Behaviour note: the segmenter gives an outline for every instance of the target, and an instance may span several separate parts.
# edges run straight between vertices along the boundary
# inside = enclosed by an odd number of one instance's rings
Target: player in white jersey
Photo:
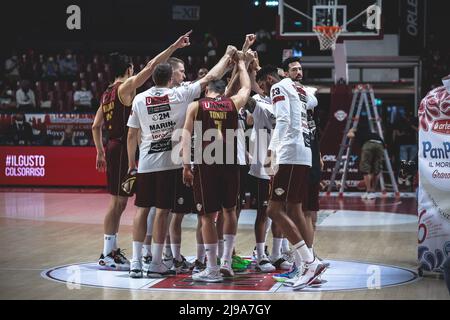
[[[303,70],[300,62],[300,58],[296,57],[289,57],[283,61],[283,69],[286,76],[290,78],[295,82],[297,90],[301,99],[306,98],[306,105],[308,122],[308,126],[310,130],[312,161],[312,165],[308,179],[308,195],[306,200],[303,204],[303,210],[305,214],[306,228],[305,241],[314,254],[313,246],[315,229],[315,224],[317,220],[317,212],[319,209],[319,196],[321,172],[323,166],[319,146],[319,136],[314,117],[314,110],[318,104],[318,100],[315,96],[316,88],[306,86],[301,83],[303,79]]]
[[[163,253],[163,263],[169,268],[175,268],[177,272],[188,272],[191,266],[181,254],[181,226],[184,215],[184,213],[174,213],[170,212],[168,216],[166,236],[165,245]],[[169,87],[172,88],[184,85],[188,85],[191,83],[183,83],[186,77],[184,64],[183,60],[171,56],[166,62],[172,66],[172,76]],[[151,252],[147,249],[151,245],[152,237],[152,229],[155,216],[153,208],[147,218],[147,232],[144,244],[143,269],[145,270],[148,261],[151,261]],[[192,195],[188,194],[187,190],[182,190],[182,194],[176,196],[178,202],[183,202],[180,206],[183,211],[190,212],[190,205],[192,205]]]
[[[270,159],[267,165],[272,165],[275,173],[271,185],[270,199],[267,210],[269,217],[282,228],[284,234],[293,245],[295,262],[299,268],[299,274],[290,282],[295,290],[301,290],[309,285],[327,269],[316,259],[305,243],[302,232],[296,224],[297,219],[302,219],[301,224],[306,225],[302,211],[302,205],[306,192],[308,174],[311,162],[310,136],[306,114],[306,101],[302,101],[296,89],[295,84],[290,78],[280,79],[279,75],[270,68],[261,68],[258,76],[267,86],[271,86],[270,96],[276,118],[276,126],[269,147]],[[282,211],[286,205],[286,214]]]
[[[255,223],[256,252],[257,268],[264,272],[271,272],[277,269],[289,270],[292,265],[281,252],[283,238],[281,229],[274,223],[268,219],[266,210],[268,205],[269,195],[270,172],[264,165],[270,140],[270,136],[275,126],[276,120],[269,94],[270,90],[261,79],[256,78],[256,72],[251,75],[252,82],[252,86],[257,93],[253,97],[255,105],[252,115],[253,121],[253,128],[250,140],[251,164],[249,174],[254,177],[256,184],[257,215]],[[273,239],[272,252],[269,258],[265,251],[265,244],[268,231],[271,226],[272,228]],[[272,67],[272,71],[276,71],[276,67]]]
[[[175,196],[178,192],[177,187],[183,183],[178,182],[183,164],[172,162],[172,151],[175,147],[175,143],[172,139],[172,133],[183,126],[188,104],[198,98],[208,82],[221,76],[230,58],[226,54],[213,69],[202,79],[194,83],[173,88],[169,88],[173,72],[170,64],[165,63],[157,66],[153,75],[155,86],[135,97],[131,113],[128,123],[129,128],[128,140],[129,171],[136,169],[135,154],[139,129],[141,133],[140,153],[136,185],[136,197],[135,204],[138,208],[133,225],[133,257],[130,268],[130,277],[142,277],[142,248],[146,233],[147,218],[150,207],[156,206],[156,213],[153,227],[152,260],[147,271],[147,277],[159,277],[174,274],[173,270],[169,270],[162,262],[162,254],[166,232],[167,216],[171,209],[177,212],[177,206],[181,204],[175,201]]]

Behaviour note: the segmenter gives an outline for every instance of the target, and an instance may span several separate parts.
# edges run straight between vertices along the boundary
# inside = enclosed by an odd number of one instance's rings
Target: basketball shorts
[[[293,203],[303,203],[306,201],[309,179],[309,166],[302,165],[280,164],[277,172],[271,181],[270,196],[270,200]]]
[[[176,170],[175,192],[173,208],[173,213],[192,213],[196,212],[194,208],[194,204],[193,189],[192,187],[187,187],[183,182],[183,169]]]
[[[246,196],[248,176],[249,169],[250,169],[248,165],[239,165],[240,178],[239,179],[239,192],[238,196],[239,196],[237,203],[237,210],[241,210],[246,205],[247,201]]]
[[[162,209],[174,209],[175,189],[175,185],[177,177],[177,170],[164,170],[166,171],[161,171],[145,173],[138,173],[136,181],[136,194],[135,205],[138,207],[154,207]]]
[[[302,203],[303,212],[304,211],[318,211],[319,209],[319,199],[320,187],[320,183],[309,183],[308,186],[307,195],[305,203]]]
[[[106,171],[107,179],[107,189],[110,194],[116,196],[130,197],[133,195],[129,195],[121,189],[121,184],[127,174],[128,170],[128,162],[127,145],[119,140],[109,140],[106,147],[106,161],[107,167]]]
[[[267,209],[269,197],[270,185],[270,180],[266,179],[263,179],[255,177],[257,186],[256,189],[256,196],[257,212]]]
[[[195,207],[199,214],[215,213],[223,208],[231,208],[236,206],[238,197],[240,172],[239,165],[219,165],[215,164],[211,165],[200,164],[194,166],[194,195]]]

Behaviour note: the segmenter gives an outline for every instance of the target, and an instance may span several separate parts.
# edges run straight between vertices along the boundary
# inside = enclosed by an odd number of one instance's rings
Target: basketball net
[[[320,44],[320,50],[330,50],[330,49],[334,50],[337,39],[342,29],[340,26],[315,26],[313,29],[316,34],[318,37]]]

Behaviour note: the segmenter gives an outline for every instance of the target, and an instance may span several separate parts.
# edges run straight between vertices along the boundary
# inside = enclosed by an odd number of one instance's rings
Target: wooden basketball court
[[[388,198],[378,198],[372,201],[362,201],[357,194],[339,198],[322,196],[315,247],[320,256],[331,262],[331,267],[323,276],[329,286],[303,292],[294,292],[276,285],[269,275],[249,273],[238,275],[236,280],[221,287],[203,287],[193,284],[188,276],[180,276],[165,282],[137,284],[124,273],[109,271],[98,271],[95,264],[102,248],[102,223],[109,196],[101,191],[32,189],[3,189],[0,195],[0,240],[3,245],[2,256],[0,260],[0,299],[193,299],[197,300],[220,299],[425,299],[449,299],[448,292],[442,279],[428,276],[417,277],[417,217],[416,200],[413,194],[403,194],[400,199]],[[241,213],[236,247],[239,255],[250,257],[254,246],[253,222],[254,213],[251,209]],[[186,256],[195,256],[195,215],[187,215],[183,223],[182,253]],[[119,245],[131,256],[131,226],[135,207],[131,200],[124,214],[119,235]],[[271,246],[271,235],[267,242]]]

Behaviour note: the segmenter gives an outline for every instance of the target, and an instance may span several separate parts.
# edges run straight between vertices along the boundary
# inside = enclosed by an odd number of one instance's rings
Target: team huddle
[[[96,169],[106,172],[111,201],[104,223],[104,247],[98,263],[103,269],[128,270],[130,278],[159,278],[184,273],[192,273],[192,280],[202,282],[221,282],[226,278],[234,277],[236,271],[246,270],[250,261],[235,255],[235,243],[240,212],[245,200],[244,181],[249,174],[256,182],[257,217],[255,223],[255,238],[254,263],[256,271],[271,273],[282,269],[284,273],[274,274],[273,278],[296,290],[323,284],[320,277],[329,265],[317,256],[313,248],[322,163],[319,148],[314,109],[318,103],[315,94],[316,89],[301,84],[303,74],[299,58],[289,58],[284,61],[282,70],[271,65],[261,66],[256,52],[250,49],[256,38],[253,34],[247,35],[241,50],[229,45],[224,55],[207,74],[193,82],[185,82],[184,61],[170,56],[177,50],[190,45],[188,32],[154,58],[135,76],[132,61],[125,55],[111,54],[111,66],[115,79],[102,96],[92,129],[97,152]],[[129,199],[134,193],[137,210],[133,223],[133,252],[130,262],[117,245],[120,219]],[[197,213],[197,255],[194,263],[188,262],[181,253],[182,225],[184,214]],[[153,87],[136,95],[136,89],[143,85],[151,76],[154,83]],[[267,249],[266,240],[270,228],[274,237],[270,254]],[[102,127],[109,133],[105,149],[102,143]],[[250,143],[246,144],[247,133]]]

